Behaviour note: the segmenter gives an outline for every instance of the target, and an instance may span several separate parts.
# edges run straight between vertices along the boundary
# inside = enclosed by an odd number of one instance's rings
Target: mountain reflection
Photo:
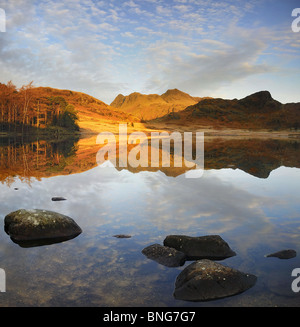
[[[24,143],[15,139],[0,139],[0,181],[8,185],[12,184],[17,176],[23,182],[30,183],[32,178],[40,179],[40,178],[84,172],[97,166],[96,157],[101,145],[96,144],[96,137],[82,139],[70,138],[58,141],[51,141],[37,140],[33,142]],[[299,154],[300,144],[300,139],[266,139],[220,138],[213,137],[209,138],[205,138],[204,147],[204,170],[226,168],[239,169],[259,178],[266,178],[270,175],[271,171],[281,166],[300,168],[300,158]],[[165,175],[175,177],[183,174],[191,168],[185,167],[174,167],[172,161],[174,161],[172,144],[170,151],[171,157],[171,167],[163,167],[161,160],[158,167],[151,167],[151,164],[135,167],[120,167],[116,166],[117,170],[127,169],[133,173],[137,173],[141,171],[162,171]],[[127,151],[130,152],[135,145],[129,144]],[[117,146],[116,157],[120,156],[118,145]]]

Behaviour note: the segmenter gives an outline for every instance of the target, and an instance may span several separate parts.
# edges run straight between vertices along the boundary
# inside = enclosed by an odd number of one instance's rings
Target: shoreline
[[[36,133],[26,133],[0,132],[0,138],[19,138],[30,139],[39,138],[47,140],[57,138],[57,139],[73,137],[78,137],[82,139],[90,138],[96,136],[102,132],[110,132],[114,134],[119,134],[119,124],[127,124],[127,128],[128,134],[135,132],[143,132],[150,137],[152,132],[166,132],[171,133],[176,131],[181,133],[188,132],[203,132],[206,138],[264,138],[295,139],[296,141],[300,140],[300,131],[282,130],[276,130],[278,131],[259,129],[255,130],[227,128],[220,129],[204,126],[180,126],[176,125],[172,126],[160,125],[147,125],[147,123],[135,123],[133,124],[125,122],[115,122],[110,124],[107,122],[97,122],[96,124],[87,126],[80,126],[80,131],[76,132],[58,131],[48,131]]]

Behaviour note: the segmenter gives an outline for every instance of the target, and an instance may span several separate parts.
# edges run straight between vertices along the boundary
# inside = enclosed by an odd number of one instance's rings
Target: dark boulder
[[[160,245],[161,244],[153,244],[143,249],[142,252],[146,257],[155,261],[165,266],[170,267],[175,267],[182,266],[185,262],[186,258],[185,254],[173,248],[168,247]]]
[[[116,234],[118,235],[114,235],[113,237],[118,238],[131,238],[131,235],[121,234]]]
[[[52,201],[65,201],[66,199],[67,198],[61,197],[52,197]]]
[[[255,285],[257,277],[251,274],[247,274],[207,259],[205,259],[194,262],[185,268],[177,277],[175,285],[174,297],[179,300],[192,301],[207,301],[232,296],[243,292]]]
[[[235,256],[236,254],[222,238],[218,235],[211,235],[207,236],[193,237],[182,235],[170,235],[165,238],[164,243],[165,246],[171,247],[186,254],[187,258],[190,260],[207,259],[218,260],[222,260],[229,257]]]
[[[296,257],[296,251],[292,249],[288,249],[286,250],[282,250],[265,256],[268,257],[276,257],[280,259],[288,259]]]
[[[4,220],[4,228],[6,233],[11,237],[12,241],[24,247],[28,247],[49,244],[60,242],[71,239],[79,235],[82,231],[73,219],[67,216],[51,211],[36,209],[27,210],[21,209],[7,215]]]

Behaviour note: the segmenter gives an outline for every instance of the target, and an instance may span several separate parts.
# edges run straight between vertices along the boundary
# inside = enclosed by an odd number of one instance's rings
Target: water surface
[[[237,140],[213,139],[205,142],[205,171],[201,178],[187,178],[181,168],[134,169],[98,168],[95,158],[98,147],[85,139],[65,144],[38,142],[27,144],[3,143],[0,149],[1,160],[0,247],[0,267],[6,271],[6,293],[0,293],[0,306],[199,306],[300,306],[300,294],[292,291],[292,270],[300,266],[300,195],[299,191],[300,171],[299,141],[293,140]],[[209,302],[190,302],[175,300],[173,294],[176,277],[190,262],[179,268],[168,268],[146,258],[141,252],[143,248],[154,243],[161,243],[168,234],[183,234],[194,236],[219,234],[238,255],[220,262],[226,265],[256,275],[258,279],[254,287],[239,295]],[[29,209],[34,208],[56,211],[72,217],[84,231],[79,236],[66,242],[28,248],[23,248],[12,242],[4,230],[4,215],[21,208]],[[287,260],[265,257],[266,254],[289,248],[296,249],[298,257]],[[66,201],[50,201],[53,196],[66,197]],[[114,238],[115,234],[127,234],[132,238]]]

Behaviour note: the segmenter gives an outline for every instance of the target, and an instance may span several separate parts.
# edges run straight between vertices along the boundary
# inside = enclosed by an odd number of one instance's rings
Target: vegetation
[[[78,131],[79,129],[77,122],[78,118],[74,105],[68,103],[65,98],[58,96],[54,96],[46,97],[35,92],[36,89],[33,86],[33,82],[23,86],[19,90],[11,81],[6,84],[0,84],[0,127],[2,132],[13,132],[30,133],[42,130],[52,131],[54,127],[59,127],[59,130],[64,129],[71,132]]]
[[[246,97],[240,100],[235,99],[231,100],[226,100],[218,98],[212,99],[204,99],[196,104],[188,107],[184,110],[180,112],[180,124],[189,126],[193,123],[200,123],[204,126],[211,126],[215,128],[227,128],[250,129],[256,130],[257,129],[280,130],[288,129],[296,131],[300,129],[300,103],[293,103],[283,104],[273,99],[271,95],[268,91],[261,91]],[[170,114],[161,119],[167,121],[175,118]]]

